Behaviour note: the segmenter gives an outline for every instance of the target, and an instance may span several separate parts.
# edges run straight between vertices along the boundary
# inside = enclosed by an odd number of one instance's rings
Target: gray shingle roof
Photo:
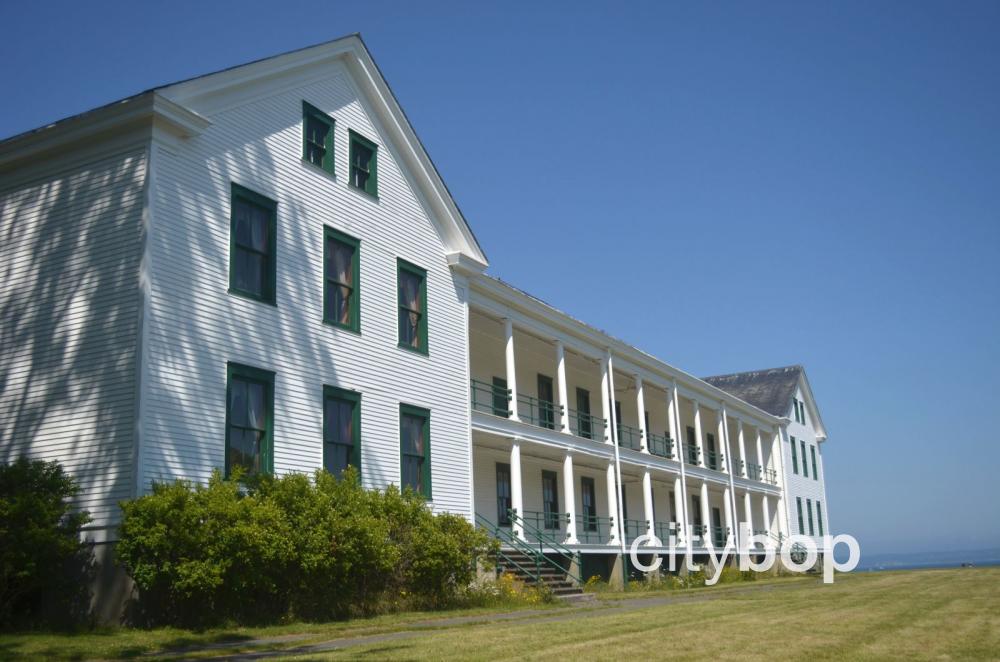
[[[704,381],[741,399],[748,403],[776,416],[787,416],[800,377],[805,369],[800,365],[715,376],[703,378]]]

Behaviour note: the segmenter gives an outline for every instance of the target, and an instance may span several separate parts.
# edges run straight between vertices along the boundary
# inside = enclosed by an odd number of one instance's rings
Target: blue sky
[[[492,260],[491,272],[693,374],[704,375],[797,363],[805,364],[831,436],[825,452],[829,513],[834,530],[857,535],[865,552],[1000,547],[1000,501],[994,492],[1000,468],[1000,100],[1000,6],[997,2],[679,3],[575,3],[189,2],[138,2],[0,4],[0,135],[5,137],[151,87],[360,31]]]

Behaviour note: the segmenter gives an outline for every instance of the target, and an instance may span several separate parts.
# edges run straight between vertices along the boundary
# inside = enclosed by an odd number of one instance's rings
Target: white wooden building
[[[519,538],[537,536],[602,558],[615,555],[639,533],[677,534],[683,544],[703,549],[742,523],[776,537],[801,532],[820,537],[828,528],[822,457],[825,430],[801,367],[699,380],[486,275],[487,258],[359,36],[349,37],[158,88],[0,142],[0,462],[22,455],[62,461],[84,487],[79,504],[94,516],[87,534],[97,544],[115,541],[119,501],[148,492],[152,481],[205,480],[215,468],[282,473],[357,465],[366,488],[406,485],[423,493],[434,509],[456,512]]]

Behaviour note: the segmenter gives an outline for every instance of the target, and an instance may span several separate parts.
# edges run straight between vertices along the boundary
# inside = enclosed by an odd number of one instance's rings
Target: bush
[[[492,550],[492,541],[462,517],[448,514],[434,515],[420,496],[391,487],[383,492],[362,490],[353,470],[339,480],[321,470],[312,480],[301,474],[254,479],[245,487],[216,473],[205,487],[182,482],[154,486],[153,493],[122,504],[124,514],[117,554],[140,590],[134,616],[139,622],[200,626],[229,622],[256,624],[291,618],[321,620],[411,607],[436,608],[460,601],[475,575],[475,564]]]
[[[94,566],[90,545],[81,541],[81,527],[90,521],[89,514],[71,509],[70,500],[80,492],[75,482],[57,462],[33,461],[23,457],[10,464],[0,466],[0,627],[61,627],[73,624],[85,618],[90,601],[89,586]]]

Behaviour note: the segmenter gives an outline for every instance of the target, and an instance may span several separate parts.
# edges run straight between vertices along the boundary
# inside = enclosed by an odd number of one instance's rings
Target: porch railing
[[[705,537],[707,533],[707,525],[698,525],[696,524],[691,526],[692,534],[692,545],[697,542],[703,546],[705,545]]]
[[[548,511],[549,512],[537,511],[526,511],[519,517],[525,525],[525,532],[529,525],[532,530],[549,532],[556,531],[563,531],[569,520],[569,514],[560,512]]]
[[[512,509],[510,515],[512,523],[520,523],[525,535],[535,538],[538,545],[537,554],[543,558],[547,564],[562,572],[569,578],[582,584],[582,577],[572,572],[572,562],[578,559],[578,553],[568,548],[547,530],[539,529],[535,524],[535,518],[528,519],[529,510],[525,512],[523,517]],[[539,513],[535,512],[531,515],[542,515],[544,524],[546,518],[552,517],[554,521],[568,523],[569,519],[568,513]],[[563,558],[562,562],[545,553],[546,548],[553,550]]]
[[[577,537],[580,542],[587,543],[607,543],[610,539],[610,533],[614,526],[614,518],[579,514],[577,517]]]
[[[750,479],[760,481],[762,474],[762,469],[761,465],[757,464],[749,464],[747,468],[747,477]]]
[[[706,463],[709,468],[715,470],[722,471],[722,464],[724,460],[724,456],[723,454],[711,451],[706,451]]]
[[[626,543],[629,544],[640,536],[647,533],[647,524],[646,520],[623,519]]]
[[[524,422],[546,429],[560,429],[562,417],[564,413],[563,408],[559,405],[524,394],[517,394],[517,411],[519,419]]]
[[[569,421],[571,432],[577,436],[588,439],[603,441],[606,436],[606,420],[592,415],[588,413],[570,409],[569,412]]]
[[[668,545],[671,535],[678,537],[678,532],[679,528],[677,522],[666,522],[654,521],[654,533],[664,546]]]
[[[764,476],[763,481],[769,484],[773,485],[777,485],[777,471],[773,469],[765,469],[764,472]]]
[[[618,445],[622,447],[634,450],[641,450],[642,431],[638,429],[624,424],[619,424],[617,429],[618,435]]]
[[[500,417],[509,418],[511,414],[510,407],[511,393],[509,389],[478,380],[471,379],[471,405],[473,410],[495,415]]]
[[[701,449],[695,445],[685,444],[686,458],[686,462],[691,465],[698,466],[700,463],[700,457]]]
[[[666,436],[660,436],[650,432],[648,439],[648,449],[651,454],[666,458],[673,457],[673,440]]]
[[[718,527],[712,526],[712,534],[713,544],[717,547],[725,547],[730,531],[730,527]]]

